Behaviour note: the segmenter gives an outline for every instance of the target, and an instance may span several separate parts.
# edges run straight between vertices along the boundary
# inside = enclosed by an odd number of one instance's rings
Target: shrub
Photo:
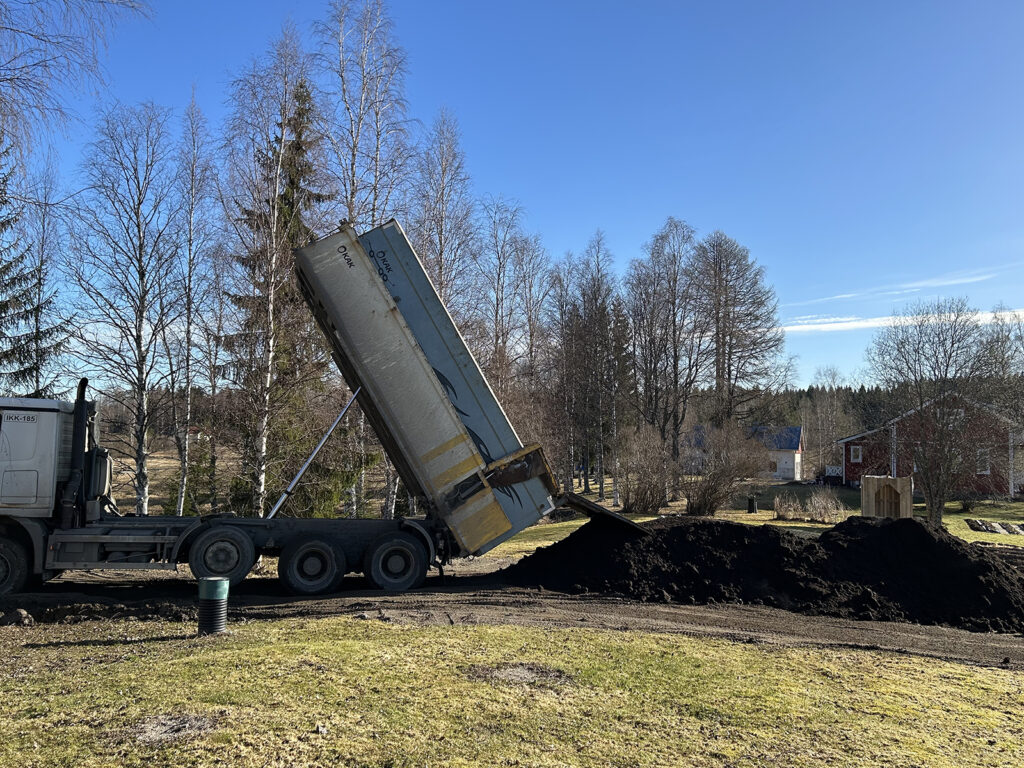
[[[694,430],[684,442],[682,456],[686,473],[681,480],[680,487],[687,503],[687,515],[713,516],[716,511],[725,505],[737,490],[750,478],[759,476],[767,465],[767,451],[761,443],[750,438],[746,429],[734,423],[727,423],[721,427]]]
[[[843,518],[843,514],[846,510],[834,490],[828,487],[814,488],[806,504],[806,518],[814,522],[837,523]]]
[[[621,487],[623,495],[624,512],[648,515],[657,514],[659,509],[665,505],[666,497],[665,457],[664,448],[656,431],[646,425],[626,435],[621,453],[622,477]]]
[[[775,519],[786,520],[800,520],[804,519],[804,511],[798,499],[792,493],[783,493],[775,496],[773,503],[775,515]]]
[[[843,517],[846,510],[835,492],[829,487],[815,488],[803,504],[797,497],[789,493],[780,494],[774,498],[774,506],[776,519],[785,520],[795,520],[833,524],[839,522]]]

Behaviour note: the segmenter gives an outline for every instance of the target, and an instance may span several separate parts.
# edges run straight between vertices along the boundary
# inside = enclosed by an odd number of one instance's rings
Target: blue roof
[[[784,450],[799,451],[800,447],[802,427],[798,426],[777,427],[759,426],[751,429],[751,436],[757,438],[768,450]]]
[[[779,427],[763,426],[750,427],[749,436],[758,440],[769,450],[789,450],[796,451],[800,450],[802,427],[798,426]],[[704,425],[695,425],[690,434],[690,441],[694,448],[703,451],[706,433]]]

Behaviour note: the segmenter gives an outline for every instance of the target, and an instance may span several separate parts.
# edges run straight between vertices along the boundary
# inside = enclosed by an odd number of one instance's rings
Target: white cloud
[[[814,321],[792,323],[781,328],[787,333],[815,333],[872,329],[882,327],[892,323],[892,317],[880,317],[868,318],[852,317],[850,318],[827,319]]]
[[[953,273],[949,275],[932,278],[906,283],[903,286],[909,289],[913,289],[943,287],[971,284],[986,281],[996,277],[998,273],[992,272],[986,273]]]
[[[859,316],[853,315],[845,316],[841,316],[817,314],[810,314],[797,316],[790,318],[787,322],[792,325],[800,325],[808,323],[815,323],[836,322],[857,320]]]
[[[929,278],[901,283],[896,285],[880,286],[857,292],[852,292],[788,303],[781,306],[790,307],[806,306],[835,301],[854,299],[871,299],[912,294],[917,293],[923,289],[973,284],[982,282],[996,278],[1000,271],[1020,265],[1014,262],[995,269],[953,272]]]
[[[900,317],[889,316],[880,317],[820,317],[815,319],[811,316],[804,316],[810,319],[795,318],[786,325],[782,326],[782,330],[787,333],[821,333],[875,329],[885,327],[890,325]],[[1007,310],[999,313],[991,312],[979,312],[975,315],[981,324],[991,324],[999,316],[1006,319],[1024,319],[1024,308]]]

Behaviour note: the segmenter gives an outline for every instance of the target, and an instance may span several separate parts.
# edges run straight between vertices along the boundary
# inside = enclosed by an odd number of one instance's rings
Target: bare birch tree
[[[475,209],[456,119],[446,110],[442,110],[434,121],[424,146],[418,155],[411,202],[412,216],[411,239],[442,301],[458,322],[467,316],[472,295],[470,287],[473,254],[477,245],[477,235],[474,216]]]
[[[52,125],[64,126],[71,114],[62,99],[64,89],[82,89],[101,81],[100,55],[108,32],[120,17],[146,11],[146,3],[136,0],[0,0],[0,130],[13,139],[22,150],[30,149],[36,131]]]
[[[607,246],[604,232],[598,229],[588,243],[582,258],[578,286],[580,298],[580,318],[584,338],[582,364],[577,376],[585,385],[583,396],[588,408],[584,427],[585,453],[588,471],[592,461],[595,466],[599,500],[605,500],[605,462],[607,422],[607,403],[611,402],[609,382],[607,376],[612,356],[611,344],[612,334],[611,304],[616,288],[610,269],[613,257]]]
[[[523,235],[514,253],[513,264],[516,303],[523,331],[524,362],[526,379],[534,387],[534,380],[538,373],[541,351],[546,341],[545,308],[552,293],[551,258],[538,235]]]
[[[213,227],[216,179],[210,156],[210,140],[205,119],[193,95],[184,115],[182,137],[178,148],[176,190],[178,216],[175,225],[178,250],[173,275],[177,290],[174,298],[181,312],[181,319],[177,324],[165,326],[162,337],[168,364],[168,379],[174,439],[179,459],[179,477],[175,514],[184,515],[188,487],[193,419],[193,390],[196,382],[197,342],[197,323],[208,288],[210,273],[209,257],[214,235]]]
[[[844,382],[841,374],[835,366],[825,366],[817,368],[813,382],[815,389],[814,401],[811,405],[811,425],[810,434],[816,471],[823,472],[826,465],[839,461],[839,451],[836,441],[842,437],[842,433],[848,434],[851,426],[845,407]]]
[[[328,151],[328,171],[334,177],[342,216],[359,230],[379,225],[392,215],[404,184],[411,153],[407,142],[406,105],[404,91],[405,53],[393,38],[392,23],[383,0],[333,0],[327,19],[317,24],[315,30],[320,45],[313,59],[320,74],[322,111],[320,128]]]
[[[82,307],[76,321],[77,355],[83,367],[96,373],[107,397],[123,406],[130,420],[128,437],[120,441],[134,459],[130,472],[137,514],[148,515],[150,431],[153,415],[152,392],[164,379],[160,349],[162,331],[177,320],[178,309],[165,300],[173,268],[174,174],[173,144],[167,132],[168,111],[148,103],[135,107],[115,106],[104,114],[97,129],[98,136],[89,149],[84,168],[89,187],[76,212],[67,270],[77,292],[76,306]]]
[[[898,408],[906,408],[907,413],[899,422],[896,442],[915,455],[915,476],[925,497],[929,525],[941,526],[945,502],[950,498],[965,464],[972,470],[974,441],[969,413],[996,370],[989,340],[976,311],[961,297],[917,303],[894,315],[890,324],[878,332],[868,352],[869,363],[879,385],[891,392]]]
[[[574,491],[575,472],[579,451],[576,427],[578,406],[574,363],[577,355],[578,337],[578,305],[574,282],[577,258],[569,251],[552,269],[552,299],[548,312],[554,346],[555,363],[553,370],[555,396],[551,399],[555,410],[554,419],[560,428],[554,433],[563,439],[557,454],[561,459],[563,491],[567,493]]]
[[[480,290],[479,311],[487,338],[484,353],[484,367],[492,384],[500,396],[507,392],[516,353],[513,343],[517,325],[516,310],[515,260],[517,251],[522,239],[522,208],[518,203],[499,197],[487,199],[482,205],[481,245],[475,259],[478,283]]]
[[[290,254],[285,235],[288,227],[280,195],[285,183],[285,146],[284,127],[292,111],[297,88],[305,75],[305,61],[295,31],[287,27],[268,56],[254,62],[248,71],[233,83],[226,147],[228,194],[222,194],[226,218],[232,222],[239,284],[234,293],[242,325],[231,335],[234,382],[245,396],[250,417],[243,449],[244,462],[250,474],[252,513],[260,517],[266,512],[268,457],[277,357],[281,341],[281,299],[290,278]]]
[[[677,473],[681,452],[681,440],[691,398],[707,371],[712,351],[712,317],[700,311],[703,287],[694,265],[695,238],[693,229],[683,221],[670,217],[662,229],[657,232],[648,247],[652,276],[661,290],[656,303],[664,313],[664,327],[667,334],[667,377],[664,383],[665,401],[659,420],[662,434],[670,448]]]
[[[234,316],[234,308],[230,298],[232,266],[229,255],[222,248],[216,248],[209,255],[210,260],[207,289],[196,320],[199,376],[206,391],[208,405],[206,409],[204,427],[208,437],[208,461],[206,475],[206,495],[209,500],[211,514],[217,514],[221,505],[219,468],[220,452],[225,431],[225,411],[221,401],[223,388],[226,382],[225,374],[230,361],[227,345],[229,329],[237,326]]]

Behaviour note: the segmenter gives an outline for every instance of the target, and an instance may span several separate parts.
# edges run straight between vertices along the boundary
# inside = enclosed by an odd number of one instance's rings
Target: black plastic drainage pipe
[[[222,633],[226,631],[227,608],[229,588],[229,580],[225,578],[213,577],[201,577],[199,581],[198,636]]]

